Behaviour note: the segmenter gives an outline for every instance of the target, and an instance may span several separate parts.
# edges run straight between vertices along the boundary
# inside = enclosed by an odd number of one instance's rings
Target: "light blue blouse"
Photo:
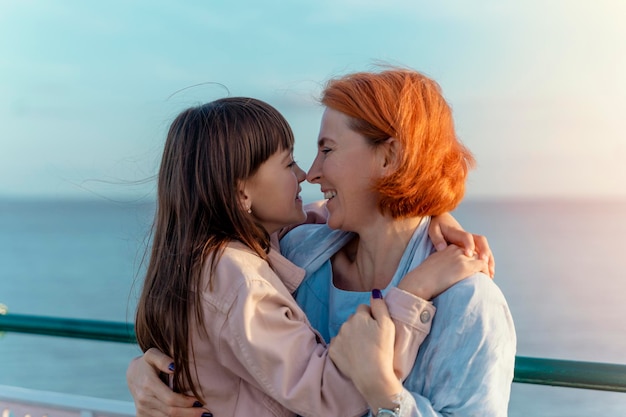
[[[501,291],[489,277],[483,274],[476,274],[455,285],[434,299],[433,303],[437,308],[430,333],[420,347],[414,367],[405,381],[401,412],[401,416],[506,416],[513,374],[516,345],[515,329],[507,303]],[[350,233],[331,229],[324,225],[310,225],[298,226],[281,239],[280,245],[283,255],[306,271],[306,278],[294,295],[313,325],[327,341],[337,334],[341,325],[359,304],[369,304],[370,293],[343,291],[333,285],[330,258],[354,236]],[[383,292],[396,285],[406,273],[421,263],[434,249],[427,232],[430,219],[426,217],[413,234],[391,283]]]

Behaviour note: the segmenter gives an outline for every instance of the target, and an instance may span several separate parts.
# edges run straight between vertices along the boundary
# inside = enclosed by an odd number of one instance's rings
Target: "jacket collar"
[[[268,255],[269,260],[273,269],[291,294],[294,292],[302,282],[305,276],[305,270],[297,266],[280,254],[278,239],[276,235],[271,235],[271,249]]]

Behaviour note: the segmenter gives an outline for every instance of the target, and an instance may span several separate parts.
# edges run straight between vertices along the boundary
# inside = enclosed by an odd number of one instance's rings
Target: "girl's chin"
[[[287,226],[292,226],[301,224],[305,222],[307,216],[301,205],[295,209],[293,214],[289,217],[291,220],[290,224],[286,225]]]

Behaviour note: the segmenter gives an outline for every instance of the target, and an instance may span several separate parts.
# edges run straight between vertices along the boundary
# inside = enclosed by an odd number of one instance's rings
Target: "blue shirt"
[[[458,283],[432,300],[437,309],[430,332],[421,346],[414,366],[404,383],[401,416],[506,416],[513,374],[516,345],[516,335],[510,312],[503,294],[489,277],[478,273]],[[359,304],[369,304],[370,293],[343,291],[333,285],[330,258],[353,238],[353,234],[337,230],[332,230],[325,225],[310,224],[297,227],[286,235],[279,243],[284,256],[306,270],[306,277],[294,296],[311,322],[327,341],[336,335],[341,325]],[[407,272],[420,264],[434,249],[427,232],[430,219],[426,217],[415,231],[405,251],[394,276],[387,289],[396,285]]]

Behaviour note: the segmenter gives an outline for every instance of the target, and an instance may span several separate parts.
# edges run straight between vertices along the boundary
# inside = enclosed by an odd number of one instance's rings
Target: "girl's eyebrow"
[[[293,158],[293,149],[289,149],[287,154],[283,157],[283,163],[288,162],[286,161],[291,161]]]

